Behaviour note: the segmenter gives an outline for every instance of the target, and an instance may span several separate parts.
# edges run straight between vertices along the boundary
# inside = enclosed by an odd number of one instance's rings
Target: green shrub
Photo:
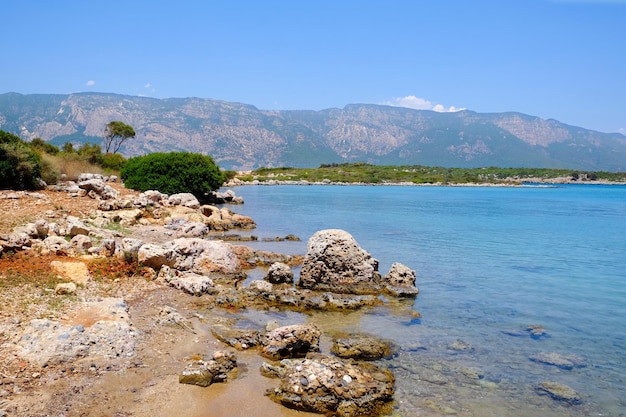
[[[142,191],[151,190],[157,190],[166,194],[172,194],[186,192],[191,193],[201,201],[205,200],[207,193],[220,187],[224,181],[224,176],[211,157],[195,153],[181,152],[173,152],[169,153],[154,153],[129,159],[122,170],[121,175],[126,187]]]
[[[39,151],[45,153],[52,155],[57,155],[60,151],[60,149],[56,146],[46,142],[40,138],[35,138],[30,142],[30,146]]]
[[[2,131],[0,131],[0,189],[14,189],[19,190],[40,188],[39,181],[41,174],[41,159],[38,153],[16,135]]]
[[[126,162],[126,160],[121,154],[117,153],[111,154],[113,153],[108,153],[103,156],[101,164],[102,168],[106,170],[117,171],[121,171],[123,167]]]

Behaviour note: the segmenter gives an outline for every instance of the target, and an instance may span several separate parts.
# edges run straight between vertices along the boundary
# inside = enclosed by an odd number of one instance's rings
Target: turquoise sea
[[[307,318],[326,329],[359,330],[388,338],[400,347],[395,357],[382,363],[393,369],[397,379],[395,413],[404,416],[626,416],[626,186],[589,185],[502,187],[280,185],[276,186],[240,186],[233,190],[245,200],[244,206],[232,206],[233,211],[252,216],[258,227],[250,233],[261,239],[296,234],[301,242],[260,242],[251,244],[281,253],[305,254],[307,238],[320,229],[341,228],[352,234],[360,245],[380,261],[380,273],[386,273],[393,262],[400,262],[417,271],[418,298],[382,308],[346,314],[318,314]],[[544,380],[567,385],[580,394],[583,403],[568,405],[536,392],[536,386]],[[575,366],[557,366],[530,360],[541,354],[575,359]],[[546,330],[533,335],[527,326]],[[409,312],[418,311],[422,318],[414,318]]]

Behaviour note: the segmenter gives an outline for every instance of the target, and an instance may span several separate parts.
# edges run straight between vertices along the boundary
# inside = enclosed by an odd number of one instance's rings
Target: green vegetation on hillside
[[[62,176],[68,180],[76,180],[80,174],[85,172],[107,174],[119,173],[126,160],[122,155],[117,153],[102,153],[101,145],[86,143],[75,149],[73,143],[67,142],[60,148],[39,138],[35,138],[30,142],[26,142],[16,135],[0,130],[0,189],[29,190],[41,188],[44,184],[40,180],[48,184],[56,184]]]
[[[41,176],[41,156],[30,146],[23,141],[16,135],[6,132],[0,130],[0,189],[14,189],[19,190],[39,188],[39,179]]]
[[[205,199],[206,194],[218,188],[223,184],[225,177],[211,157],[195,153],[181,152],[172,152],[168,153],[154,153],[129,159],[122,170],[121,175],[126,187],[142,191],[151,190],[157,190],[166,194],[182,193],[186,192],[191,193],[201,201]]]
[[[497,184],[516,183],[526,180],[547,180],[559,178],[569,178],[586,182],[599,181],[626,182],[626,173],[578,171],[565,169],[523,168],[499,168],[495,167],[479,168],[452,168],[423,166],[419,165],[409,166],[380,166],[363,163],[344,163],[340,164],[324,164],[317,168],[261,168],[244,175],[239,175],[240,180],[249,182],[254,180],[263,181],[273,180],[278,181],[294,181],[379,184],[388,183],[435,184],[455,184],[484,183]]]

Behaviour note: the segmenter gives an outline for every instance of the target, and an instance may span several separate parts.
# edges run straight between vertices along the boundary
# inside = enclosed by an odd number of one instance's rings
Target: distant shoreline
[[[479,183],[475,182],[461,183],[425,183],[403,182],[382,182],[376,183],[354,182],[313,181],[299,180],[273,180],[275,179],[263,180],[243,181],[235,179],[224,184],[223,187],[233,187],[250,185],[257,186],[271,186],[288,185],[307,186],[320,185],[343,186],[404,186],[427,187],[491,187],[502,188],[535,187],[539,188],[546,187],[556,187],[568,185],[597,185],[626,186],[626,182],[616,182],[603,180],[587,181],[579,181],[560,179],[539,179],[535,178],[508,182],[495,183],[487,182]]]

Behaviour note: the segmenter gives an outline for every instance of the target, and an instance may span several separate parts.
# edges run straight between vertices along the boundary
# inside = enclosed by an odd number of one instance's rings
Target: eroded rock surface
[[[319,341],[321,334],[320,329],[314,325],[290,325],[276,328],[266,333],[262,340],[262,347],[261,354],[268,358],[276,360],[287,358],[305,357],[309,352],[319,352]]]
[[[376,415],[382,407],[393,399],[395,379],[390,371],[369,363],[359,364],[321,355],[315,355],[310,358],[285,360],[281,361],[279,366],[264,364],[262,371],[267,377],[280,377],[280,383],[278,387],[268,392],[270,398],[288,407],[301,410],[342,417],[350,417],[360,415]]]
[[[18,341],[19,355],[42,366],[73,361],[87,357],[105,360],[122,356],[133,356],[136,342],[135,333],[128,312],[128,307],[122,298],[106,298],[99,301],[86,302],[73,318],[63,322],[46,319],[33,319]]]
[[[303,263],[298,284],[300,287],[338,293],[369,294],[380,292],[380,275],[378,271],[378,260],[372,257],[368,252],[361,248],[353,237],[348,232],[338,229],[329,229],[316,232],[308,241],[307,250]]]
[[[206,387],[214,383],[222,382],[226,382],[229,376],[237,367],[237,362],[235,354],[231,352],[219,351],[215,351],[210,360],[193,360],[188,363],[185,369],[179,376],[179,383],[197,385],[202,387]]]

